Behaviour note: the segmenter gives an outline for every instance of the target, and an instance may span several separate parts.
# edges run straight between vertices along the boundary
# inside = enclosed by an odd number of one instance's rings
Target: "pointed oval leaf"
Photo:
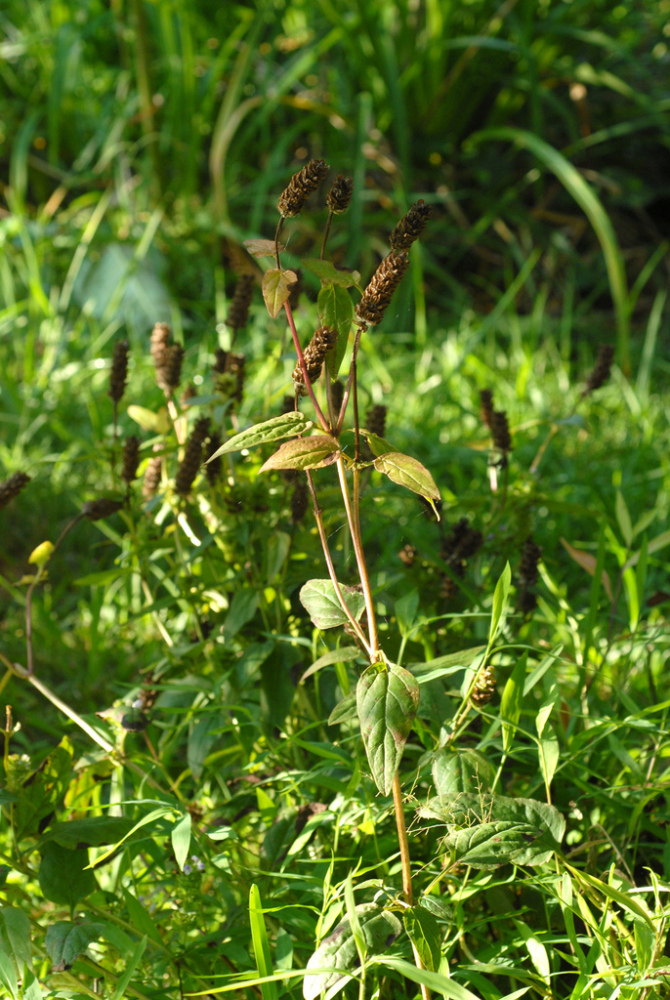
[[[322,629],[332,628],[344,624],[349,620],[344,611],[330,579],[323,580],[310,580],[301,588],[299,596],[301,603],[308,613],[315,627]],[[340,585],[340,591],[346,604],[355,620],[359,620],[365,606],[364,597],[360,592],[351,587]]]
[[[351,691],[339,701],[329,716],[328,723],[329,726],[350,721],[357,717],[356,692]]]
[[[397,666],[388,667],[384,662],[378,662],[367,668],[359,679],[356,692],[359,721],[363,740],[372,775],[380,792],[385,795],[389,794],[418,708],[420,693],[419,685],[409,671]]]
[[[382,455],[375,460],[374,466],[376,470],[386,475],[394,482],[405,487],[429,500],[437,501],[441,500],[440,492],[428,470],[417,460],[410,456],[397,452],[390,452]]]
[[[142,429],[154,432],[159,434],[166,433],[169,428],[169,421],[167,411],[165,407],[161,407],[156,413],[142,406],[132,404],[127,407],[128,416],[136,422]]]
[[[259,258],[267,256],[274,256],[276,251],[282,252],[286,249],[285,245],[278,243],[276,244],[274,240],[262,239],[251,239],[242,242],[249,253],[254,257]]]
[[[339,984],[342,989],[349,978],[348,974],[354,971],[359,965],[358,953],[350,921],[347,916],[320,945],[307,962],[307,970],[315,970],[315,975],[306,975],[303,984],[303,992],[304,1000],[315,1000],[324,992]],[[376,903],[368,903],[356,907],[355,911],[361,931],[370,952],[378,954],[383,952],[402,931],[402,924],[396,915],[390,911],[381,909]]]
[[[330,282],[323,286],[318,295],[317,304],[319,319],[322,325],[336,328],[338,332],[338,341],[334,350],[328,353],[326,360],[329,376],[334,379],[338,373],[346,351],[349,335],[354,317],[354,307],[350,296],[346,289]]]
[[[283,443],[278,450],[263,465],[260,469],[260,473],[273,470],[298,469],[302,470],[322,468],[333,464],[337,459],[340,453],[338,442],[329,435],[315,435],[310,437],[291,440]]]
[[[385,439],[361,427],[360,431],[366,438],[371,451],[376,458],[389,453],[397,453],[392,445]]]
[[[93,942],[98,940],[104,932],[104,925],[97,923],[84,923],[76,924],[66,921],[58,921],[48,927],[45,939],[46,950],[53,964],[53,972],[63,971],[71,967],[78,956]]]
[[[495,775],[494,769],[483,754],[476,750],[455,750],[448,748],[443,748],[436,753],[433,759],[432,774],[438,796],[457,795],[466,792],[486,791],[490,789]]]
[[[306,269],[315,274],[324,281],[330,282],[338,286],[345,288],[358,284],[360,280],[360,274],[357,270],[343,269],[339,269],[331,262],[327,260],[307,258],[303,258],[301,262]]]
[[[445,838],[445,846],[453,852],[455,861],[459,863],[482,869],[494,868],[513,861],[523,852],[538,840],[542,833],[533,826],[525,823],[505,821],[483,823],[451,833]]]
[[[83,898],[95,891],[98,887],[94,874],[88,867],[88,851],[83,849],[70,850],[62,847],[54,841],[45,844],[41,850],[42,857],[38,873],[38,881],[44,897],[52,902],[73,907]]]
[[[211,461],[223,454],[251,448],[308,431],[314,425],[301,411],[294,411],[273,418],[245,429],[227,440],[207,461]]]
[[[274,268],[265,272],[262,284],[262,291],[266,306],[271,317],[275,319],[290,296],[290,288],[297,280],[297,276],[293,271]]]

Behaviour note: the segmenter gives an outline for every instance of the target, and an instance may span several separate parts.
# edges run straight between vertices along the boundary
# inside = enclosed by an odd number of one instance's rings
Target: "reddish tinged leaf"
[[[288,299],[290,294],[290,287],[298,280],[296,273],[290,270],[285,271],[275,268],[267,271],[263,277],[262,290],[267,309],[272,318],[277,316]]]
[[[410,456],[396,452],[388,452],[377,458],[374,464],[376,470],[385,474],[394,482],[405,487],[429,500],[437,501],[441,499],[440,493],[429,471],[417,460]]]
[[[274,256],[276,251],[282,252],[286,249],[284,245],[280,243],[276,245],[274,240],[262,239],[253,239],[242,242],[244,246],[251,255],[257,258],[268,256]]]
[[[259,472],[290,469],[313,469],[325,467],[337,461],[340,451],[337,441],[329,435],[316,435],[311,437],[291,440],[283,443],[278,450],[264,463]]]
[[[572,559],[586,571],[590,575],[594,577],[597,563],[596,557],[585,551],[574,547],[564,539],[560,538],[561,543],[564,547]],[[601,579],[601,583],[611,603],[613,600],[613,594],[611,584],[607,572],[603,569]]]

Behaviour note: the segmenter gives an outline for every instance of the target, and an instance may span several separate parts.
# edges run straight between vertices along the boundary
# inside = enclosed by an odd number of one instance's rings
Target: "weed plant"
[[[330,190],[316,254],[300,262],[322,285],[316,302],[290,296],[296,273],[283,265],[283,230],[300,224],[328,170],[316,160],[295,175],[279,199],[280,220],[274,239],[250,241],[247,248],[266,270],[242,258],[228,312],[227,347],[187,354],[162,320],[145,340],[146,361],[119,338],[95,383],[101,438],[85,459],[96,468],[78,513],[29,556],[34,572],[6,585],[16,603],[7,620],[16,631],[3,651],[3,691],[13,696],[5,714],[2,863],[6,904],[0,912],[0,975],[8,996],[286,995],[509,997],[525,992],[560,997],[664,996],[667,855],[663,830],[665,706],[659,696],[668,655],[662,554],[667,546],[667,463],[651,461],[653,435],[667,433],[652,385],[650,349],[633,386],[614,365],[608,343],[574,383],[554,347],[506,358],[491,344],[492,368],[455,333],[413,358],[416,396],[407,389],[407,356],[387,354],[379,325],[430,217],[424,202],[412,207],[390,234],[389,250],[368,282],[327,260],[328,239],[353,194],[349,179],[338,175]],[[90,598],[60,611],[68,549],[97,531],[104,544],[101,561],[76,583]],[[34,484],[18,472],[0,487],[3,516],[13,525]],[[267,336],[255,358],[243,350],[251,310]],[[631,414],[625,441],[607,423],[623,399]],[[121,688],[113,705],[82,713],[77,702]],[[519,380],[554,412],[522,410]],[[43,716],[26,691],[54,710],[49,746]],[[249,303],[259,280],[270,319]],[[67,663],[77,663],[76,688],[67,679]],[[282,343],[284,313],[293,345]]]

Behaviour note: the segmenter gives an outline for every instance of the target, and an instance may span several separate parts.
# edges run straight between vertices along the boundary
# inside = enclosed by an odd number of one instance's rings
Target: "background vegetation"
[[[257,3],[7,0],[0,15],[3,116],[0,125],[0,475],[32,477],[18,497],[0,492],[0,639],[5,735],[1,797],[0,995],[19,997],[257,995],[406,997],[429,989],[450,998],[667,996],[667,698],[670,467],[668,325],[670,3],[540,0]],[[210,419],[210,441],[281,413],[296,361],[282,316],[271,320],[256,287],[247,323],[230,322],[239,273],[262,274],[240,244],[275,234],[277,198],[293,173],[315,157],[354,179],[353,201],[329,238],[331,260],[368,278],[387,249],[388,234],[409,205],[422,198],[434,212],[383,324],[364,335],[359,369],[361,410],[387,406],[385,437],[429,468],[445,499],[438,523],[415,497],[369,471],[360,506],[384,650],[419,679],[423,696],[401,767],[418,905],[404,912],[392,802],[377,792],[347,698],[361,670],[348,635],[315,629],[297,595],[307,580],[326,576],[316,530],[296,499],[297,482],[258,473],[268,448],[225,456],[221,480],[212,485],[204,470],[180,493],[174,482],[197,418]],[[476,822],[539,823],[542,808],[546,853],[464,854],[456,834]],[[287,266],[317,254],[326,219],[323,192],[284,232]],[[184,349],[181,385],[172,393],[157,386],[149,335],[160,321]],[[329,469],[314,474],[342,582],[352,564]],[[318,277],[303,268],[295,315],[305,341],[317,326]],[[508,417],[513,447],[496,451],[480,412],[483,388]],[[116,408],[108,393],[114,344],[129,340],[128,384]],[[316,953],[326,970],[338,961],[354,978],[303,977],[307,961],[337,927],[339,936]],[[602,345],[616,349],[609,381],[583,396]],[[139,480],[120,479],[122,441],[141,438]],[[83,512],[35,581],[34,548],[58,537]],[[244,383],[217,369],[217,349],[244,355]],[[153,494],[141,484],[159,446],[161,478]],[[29,627],[35,674],[24,677]],[[86,503],[116,500],[101,519]],[[473,664],[487,675],[473,701]],[[423,954],[423,973],[414,966],[410,941]]]

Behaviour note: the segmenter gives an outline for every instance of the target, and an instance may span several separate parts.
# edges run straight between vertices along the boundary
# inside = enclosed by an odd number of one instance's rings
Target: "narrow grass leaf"
[[[323,668],[330,665],[338,663],[344,663],[356,659],[361,655],[361,651],[356,647],[343,647],[339,649],[331,650],[320,657],[305,671],[301,678],[301,683]]]
[[[452,979],[438,973],[427,970],[420,970],[403,959],[393,956],[378,955],[370,957],[369,964],[376,964],[396,971],[411,981],[442,994],[450,1000],[481,1000],[478,996]],[[517,992],[518,996],[527,990]]]
[[[249,913],[254,953],[259,974],[264,977],[273,975],[273,967],[270,947],[267,934],[259,889],[255,883],[251,885],[249,897]],[[276,983],[271,980],[261,985],[262,1000],[277,1000],[278,994]]]
[[[521,714],[523,702],[525,677],[527,664],[527,652],[518,661],[505,685],[501,699],[500,716],[503,726],[503,749],[507,753],[511,746]]]
[[[145,935],[139,942],[131,958],[128,962],[124,971],[117,981],[116,988],[111,996],[110,1000],[122,1000],[126,992],[128,986],[136,969],[140,963],[147,945],[148,938]]]
[[[507,606],[511,583],[511,569],[509,563],[507,563],[496,585],[493,598],[491,621],[489,631],[489,647],[493,643],[497,634],[502,618]]]
[[[304,1000],[315,1000],[324,991],[344,986],[357,967],[358,953],[350,920],[348,916],[338,924],[330,935],[322,941],[307,963],[307,972],[316,973],[305,978],[303,984],[303,992]],[[361,904],[355,908],[361,935],[365,938],[366,949],[377,952],[389,945],[402,932],[402,924],[395,914],[382,908],[376,903]]]

